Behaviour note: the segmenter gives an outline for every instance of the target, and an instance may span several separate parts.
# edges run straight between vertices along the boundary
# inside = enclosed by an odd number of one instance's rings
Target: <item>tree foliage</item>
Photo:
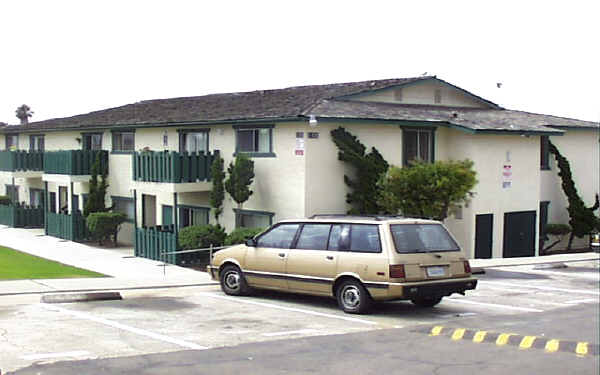
[[[92,212],[86,219],[86,224],[91,233],[93,238],[99,241],[100,245],[102,245],[103,241],[112,239],[115,247],[117,244],[117,235],[122,223],[126,221],[127,217],[124,213],[108,212]]]
[[[452,206],[462,204],[474,195],[472,190],[477,183],[476,174],[473,168],[473,162],[469,160],[462,161],[437,161],[433,163],[417,162],[406,168],[391,167],[386,175],[381,178],[378,184],[381,190],[379,196],[378,202],[384,208],[384,212],[390,214],[396,214],[400,212],[405,216],[425,218],[431,218],[442,221],[447,217]]]
[[[265,230],[265,228],[237,228],[229,234],[225,240],[224,244],[227,246],[232,245],[245,243],[245,241],[249,239],[254,237]]]
[[[27,124],[29,119],[33,114],[34,113],[28,105],[24,104],[17,108],[15,112],[16,116],[21,122],[21,124]]]
[[[225,177],[224,168],[224,160],[218,154],[214,160],[211,166],[211,172],[212,188],[210,192],[210,203],[214,210],[214,214],[216,222],[219,223],[219,216],[223,213],[224,190],[224,181]]]
[[[234,161],[230,163],[227,171],[229,176],[225,182],[225,188],[232,198],[238,204],[238,208],[242,208],[244,202],[248,200],[253,193],[249,186],[251,185],[255,176],[254,171],[254,162],[244,154],[238,153]]]
[[[108,186],[107,179],[107,172],[106,168],[102,168],[101,180],[98,180],[98,175],[101,168],[101,153],[97,151],[96,157],[91,169],[91,175],[89,185],[89,193],[88,198],[84,207],[84,215],[86,218],[90,214],[96,212],[105,212],[109,210],[105,205],[105,197]]]
[[[388,169],[389,165],[382,156],[377,149],[373,147],[369,153],[366,153],[366,147],[353,135],[341,127],[331,131],[331,135],[334,142],[338,148],[338,159],[349,164],[352,168],[355,174],[354,179],[344,174],[344,181],[351,191],[346,195],[346,202],[353,206],[348,212],[350,214],[376,214],[381,212],[382,208],[376,199],[379,189],[377,182],[381,175],[385,173]]]
[[[553,143],[549,141],[549,151],[554,155],[558,165],[559,171],[558,175],[561,177],[563,190],[567,198],[568,202],[567,210],[569,214],[569,224],[572,229],[568,243],[567,250],[571,249],[573,238],[576,237],[581,238],[590,233],[595,229],[600,231],[600,219],[593,213],[600,205],[598,193],[595,197],[595,203],[592,207],[587,207],[579,195],[574,183],[568,160],[564,157]]]

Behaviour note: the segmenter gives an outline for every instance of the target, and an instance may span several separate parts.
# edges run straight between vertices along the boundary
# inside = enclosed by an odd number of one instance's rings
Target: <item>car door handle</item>
[[[328,260],[332,260],[335,258],[332,256],[326,256],[326,259]]]
[[[282,258],[284,258],[285,257],[285,253],[279,253],[278,256]]]

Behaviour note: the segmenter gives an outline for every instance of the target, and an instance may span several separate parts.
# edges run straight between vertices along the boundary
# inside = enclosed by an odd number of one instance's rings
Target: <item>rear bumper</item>
[[[464,294],[468,290],[472,290],[476,288],[477,283],[477,279],[473,278],[466,278],[458,280],[450,280],[430,282],[406,283],[398,283],[390,284],[388,292],[388,299],[412,299],[417,297],[436,296],[448,296],[454,293]]]

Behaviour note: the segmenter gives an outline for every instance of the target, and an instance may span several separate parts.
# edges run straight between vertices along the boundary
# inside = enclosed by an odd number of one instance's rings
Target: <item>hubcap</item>
[[[238,289],[239,285],[239,280],[240,278],[238,273],[234,271],[231,271],[226,274],[224,279],[225,283],[228,288],[233,290]]]
[[[345,306],[350,307],[348,308],[353,308],[357,307],[360,303],[360,292],[356,286],[346,286],[342,291],[342,300]]]

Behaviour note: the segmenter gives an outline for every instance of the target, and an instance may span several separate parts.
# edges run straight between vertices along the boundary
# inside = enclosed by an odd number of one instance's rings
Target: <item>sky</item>
[[[18,123],[14,110],[23,103],[29,105],[34,113],[30,121],[69,116],[151,99],[282,88],[292,86],[433,75],[507,108],[600,122],[600,1],[458,1],[329,1],[325,0],[279,1],[177,1],[121,1],[2,0],[0,6],[0,122]]]

